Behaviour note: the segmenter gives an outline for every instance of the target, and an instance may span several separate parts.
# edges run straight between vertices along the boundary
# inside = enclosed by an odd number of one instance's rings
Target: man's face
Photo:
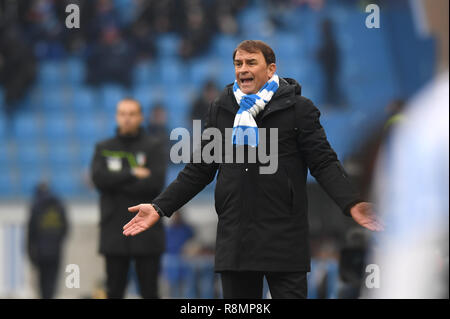
[[[152,113],[152,115],[150,119],[150,122],[157,124],[162,125],[166,124],[167,120],[166,112],[162,109],[154,109]]]
[[[253,53],[242,50],[237,50],[234,60],[235,72],[236,79],[241,91],[245,94],[256,94],[262,86],[272,77],[276,70],[276,65],[273,63],[267,65],[264,57],[261,51],[255,52]]]
[[[117,108],[116,119],[120,133],[125,135],[129,134],[133,134],[137,132],[139,127],[141,124],[143,119],[141,111],[139,105],[134,101],[128,100],[124,100],[119,103]]]

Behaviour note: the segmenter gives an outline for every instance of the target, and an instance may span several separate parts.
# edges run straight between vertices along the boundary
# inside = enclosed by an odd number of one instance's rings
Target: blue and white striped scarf
[[[235,117],[232,134],[232,143],[239,145],[249,145],[253,147],[257,146],[259,141],[258,132],[258,128],[255,119],[258,113],[261,112],[270,100],[277,90],[279,86],[279,77],[275,73],[262,87],[257,94],[244,94],[240,89],[236,80],[233,87],[234,95],[238,104],[240,107]]]

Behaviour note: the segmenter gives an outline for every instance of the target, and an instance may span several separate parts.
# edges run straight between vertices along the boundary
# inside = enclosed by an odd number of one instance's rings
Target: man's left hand
[[[383,231],[384,227],[383,225],[372,209],[372,204],[367,202],[360,202],[352,207],[350,210],[350,214],[355,221],[362,226],[372,231]]]

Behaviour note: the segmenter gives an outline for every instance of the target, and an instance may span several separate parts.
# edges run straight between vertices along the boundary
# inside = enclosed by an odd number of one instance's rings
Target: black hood
[[[280,78],[280,85],[279,89],[283,88],[282,87],[282,86],[286,86],[291,87],[294,91],[295,95],[301,95],[301,86],[295,79],[289,78]]]

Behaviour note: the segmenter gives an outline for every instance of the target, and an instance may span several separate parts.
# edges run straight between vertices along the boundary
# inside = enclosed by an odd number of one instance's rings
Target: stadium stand
[[[272,45],[277,55],[279,75],[297,79],[302,85],[303,94],[315,102],[322,111],[322,122],[338,155],[345,159],[357,142],[370,132],[370,128],[385,117],[382,107],[395,97],[406,98],[431,77],[433,58],[433,39],[421,37],[415,32],[411,12],[393,6],[382,18],[383,28],[376,30],[359,27],[368,14],[352,1],[344,2],[330,1],[328,6],[318,11],[300,5],[280,12],[278,20],[284,21],[281,26],[271,23],[269,8],[258,1],[251,1],[236,15],[240,32],[233,34],[216,33],[208,50],[201,56],[185,61],[177,54],[181,36],[177,32],[162,33],[156,39],[157,56],[153,59],[142,60],[135,64],[132,71],[132,88],[124,88],[115,84],[104,84],[98,87],[88,86],[85,81],[87,71],[85,55],[67,54],[62,58],[41,58],[38,62],[36,82],[21,103],[21,109],[11,118],[0,111],[0,199],[30,197],[31,187],[42,175],[50,177],[60,193],[65,197],[90,198],[94,193],[79,176],[88,169],[95,142],[114,133],[114,112],[117,101],[124,96],[132,96],[140,101],[146,114],[154,103],[162,102],[166,105],[169,117],[169,129],[181,126],[188,127],[189,109],[194,97],[208,79],[213,78],[221,86],[231,83],[234,75],[231,60],[231,52],[241,40],[248,38],[262,39]],[[346,108],[329,110],[321,108],[323,78],[314,54],[320,38],[318,25],[325,16],[335,24],[335,34],[341,53],[340,89],[348,98]],[[130,1],[114,1],[121,12],[121,25],[129,24],[133,17]],[[0,87],[0,106],[4,105],[4,90]],[[349,134],[356,129],[360,130],[362,135]],[[180,168],[172,166],[170,176]]]

